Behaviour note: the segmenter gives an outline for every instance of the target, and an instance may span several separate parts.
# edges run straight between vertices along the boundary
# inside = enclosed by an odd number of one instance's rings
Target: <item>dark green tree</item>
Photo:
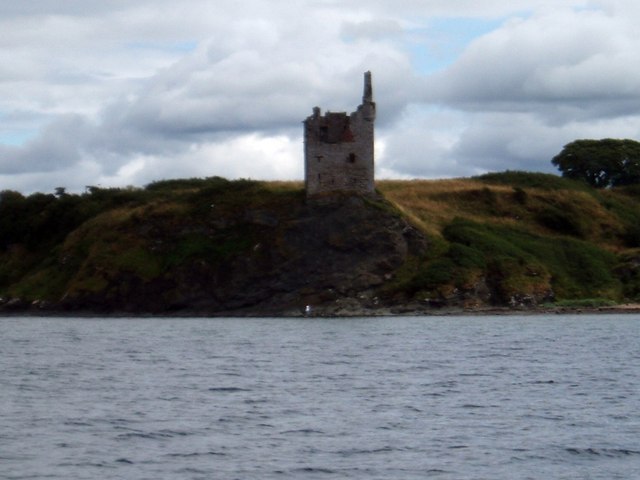
[[[577,140],[564,146],[563,150],[552,159],[552,163],[562,172],[562,176],[578,180],[582,180],[597,188],[603,188],[640,183],[640,142],[627,139],[603,139],[601,140]]]

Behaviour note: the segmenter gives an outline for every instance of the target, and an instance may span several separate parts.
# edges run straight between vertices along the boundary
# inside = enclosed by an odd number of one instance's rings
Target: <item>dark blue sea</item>
[[[626,479],[640,479],[640,315],[562,316],[558,315],[321,319],[138,319],[0,318],[0,479],[243,479]]]

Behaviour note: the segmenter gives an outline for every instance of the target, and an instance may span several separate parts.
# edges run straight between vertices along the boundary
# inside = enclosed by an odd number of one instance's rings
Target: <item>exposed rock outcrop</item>
[[[240,215],[227,216],[213,213],[195,224],[186,218],[178,228],[166,229],[163,222],[151,215],[135,227],[139,243],[152,246],[155,257],[167,259],[175,255],[176,245],[195,235],[209,239],[213,247],[230,230],[244,232],[244,238],[237,238],[237,242],[249,242],[244,246],[229,246],[235,253],[220,256],[216,260],[199,255],[181,262],[160,275],[147,279],[121,268],[115,275],[104,276],[104,286],[94,291],[76,289],[52,307],[71,311],[151,313],[159,314],[300,315],[308,304],[314,314],[336,314],[380,306],[375,291],[392,279],[409,255],[422,255],[428,247],[428,240],[383,200],[346,196],[330,197],[324,201],[290,205],[288,209],[248,208]],[[92,269],[90,257],[76,262]]]

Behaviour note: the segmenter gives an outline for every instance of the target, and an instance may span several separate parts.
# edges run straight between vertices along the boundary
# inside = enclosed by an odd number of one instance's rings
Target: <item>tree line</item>
[[[552,163],[561,171],[563,177],[584,181],[595,188],[607,188],[640,183],[640,142],[627,139],[607,139],[597,140],[577,140],[565,145],[561,152],[552,159]]]

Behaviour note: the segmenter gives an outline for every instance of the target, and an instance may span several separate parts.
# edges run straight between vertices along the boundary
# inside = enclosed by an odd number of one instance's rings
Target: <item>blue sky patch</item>
[[[14,146],[18,147],[23,145],[36,136],[38,130],[12,130],[4,131],[0,130],[0,144],[7,146]]]
[[[441,70],[454,62],[457,58],[472,41],[500,27],[506,19],[505,17],[497,18],[446,17],[426,20],[424,26],[407,31],[407,46],[410,51],[414,66],[419,73],[428,74]]]

